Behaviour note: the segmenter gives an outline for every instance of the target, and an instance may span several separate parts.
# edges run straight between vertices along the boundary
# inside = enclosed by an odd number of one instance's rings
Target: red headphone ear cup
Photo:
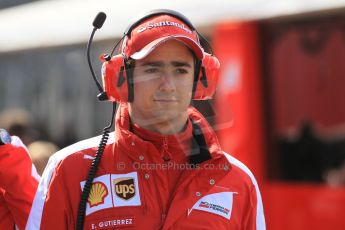
[[[196,100],[204,100],[211,99],[213,96],[216,90],[219,77],[220,62],[219,61],[216,57],[211,55],[207,53],[204,53],[204,57],[202,61],[202,67],[200,72],[199,75],[196,88],[193,99]]]
[[[124,65],[124,60],[122,56],[123,55],[116,55],[109,61],[105,61],[102,66],[102,74],[103,86],[104,90],[106,93],[109,101],[118,102],[127,102],[128,98],[128,94],[127,77]]]

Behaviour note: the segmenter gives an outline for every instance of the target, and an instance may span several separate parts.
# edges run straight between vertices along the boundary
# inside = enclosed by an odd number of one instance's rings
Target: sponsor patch
[[[203,197],[196,202],[191,209],[188,210],[188,215],[190,215],[193,210],[198,210],[207,212],[219,215],[229,220],[230,220],[232,208],[233,200],[233,194],[238,194],[235,192],[219,192],[221,193],[216,193],[207,195]]]
[[[99,210],[104,209],[115,207],[130,206],[140,206],[141,204],[137,172],[132,172],[125,174],[108,174],[100,176],[95,178],[92,185],[86,207],[86,215],[88,215]],[[86,181],[80,182],[81,190],[82,190]]]
[[[93,207],[104,203],[104,199],[108,194],[109,193],[107,188],[105,184],[101,182],[95,182],[94,184],[93,182],[89,195],[88,202],[91,208],[92,207]]]
[[[136,192],[134,178],[120,178],[114,180],[114,189],[117,196],[122,199],[127,200],[128,200],[134,197]]]
[[[104,175],[97,177],[93,180],[93,182],[88,200],[87,204],[86,205],[86,215],[88,215],[99,210],[113,207],[111,192],[110,175],[108,174],[109,175]],[[80,183],[81,189],[82,190],[85,184],[85,181],[84,181]],[[107,192],[103,193],[105,189]],[[93,194],[92,196],[90,195]]]
[[[137,172],[131,172],[133,173],[123,174],[113,174],[111,175],[111,179],[113,187],[113,193],[114,207],[129,206],[137,206],[141,205],[139,189],[138,182]]]
[[[97,229],[110,229],[124,227],[131,227],[135,225],[135,221],[134,217],[112,217],[114,218],[110,218],[99,220],[90,221],[89,228],[90,229],[92,230]]]

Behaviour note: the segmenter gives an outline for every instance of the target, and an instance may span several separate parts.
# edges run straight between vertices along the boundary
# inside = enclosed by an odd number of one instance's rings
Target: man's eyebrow
[[[160,61],[147,61],[149,62],[145,62],[139,65],[142,66],[146,66],[159,67],[163,67],[165,66],[164,62]],[[170,62],[172,66],[177,67],[187,67],[192,68],[191,64],[190,64],[187,62],[175,61],[171,61],[173,62]]]
[[[163,67],[164,65],[164,63],[160,61],[149,61],[147,62],[141,63],[140,66],[148,66],[159,67]]]
[[[170,63],[175,67],[191,67],[189,68],[193,67],[187,62],[173,61]]]

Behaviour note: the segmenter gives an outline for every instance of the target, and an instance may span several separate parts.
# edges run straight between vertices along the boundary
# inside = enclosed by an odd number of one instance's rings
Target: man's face
[[[134,101],[129,104],[129,109],[132,120],[142,126],[154,130],[151,126],[168,124],[172,128],[186,122],[187,118],[187,109],[190,103],[191,99],[194,74],[194,58],[190,50],[182,43],[174,40],[170,40],[160,45],[147,56],[143,59],[136,61],[133,77],[134,83]]]

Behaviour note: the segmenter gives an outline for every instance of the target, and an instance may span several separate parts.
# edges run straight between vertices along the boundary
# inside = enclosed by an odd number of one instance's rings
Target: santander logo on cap
[[[192,31],[186,27],[185,26],[184,24],[176,23],[178,22],[164,21],[161,21],[153,23],[151,22],[147,24],[149,25],[141,27],[137,30],[137,33],[141,33],[147,30],[148,29],[161,28],[159,27],[172,26],[177,27],[184,30],[186,32],[192,34]]]
[[[174,39],[182,42],[190,48],[196,55],[200,59],[204,57],[203,50],[200,44],[199,45],[198,37],[194,30],[188,26],[188,24],[183,21],[173,17],[169,15],[159,15],[142,22],[132,30],[124,48],[124,52],[126,56],[131,58],[137,60],[141,59],[145,57],[159,45],[164,42],[170,39]]]

